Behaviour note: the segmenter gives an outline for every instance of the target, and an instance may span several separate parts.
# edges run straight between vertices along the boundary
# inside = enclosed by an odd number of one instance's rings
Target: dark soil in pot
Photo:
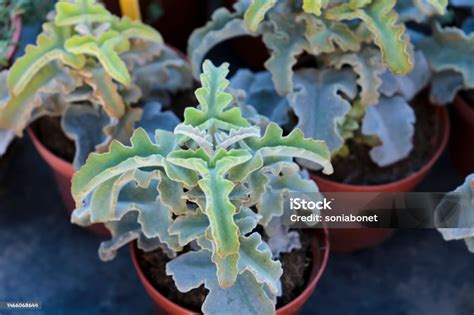
[[[329,176],[318,174],[318,176],[332,180],[341,183],[356,185],[377,185],[394,182],[407,177],[413,174],[422,168],[432,157],[435,153],[438,147],[442,131],[435,108],[424,101],[425,95],[421,94],[411,104],[415,112],[416,117],[415,130],[413,141],[413,149],[407,158],[392,165],[385,167],[380,167],[371,160],[369,153],[371,147],[365,144],[355,142],[351,140],[347,142],[350,152],[349,156],[345,157],[335,157],[332,161],[335,170],[333,174]]]
[[[148,253],[138,250],[137,253],[138,262],[143,272],[155,289],[175,303],[192,311],[199,312],[207,294],[207,290],[203,286],[186,293],[179,292],[174,283],[172,277],[166,275],[165,268],[166,264],[170,259],[159,249]],[[300,295],[306,287],[311,275],[311,267],[312,259],[311,244],[313,235],[305,231],[300,234],[302,248],[286,254],[281,254],[279,259],[282,264],[284,272],[281,279],[283,291],[283,295],[277,299],[277,308],[284,306]]]
[[[32,123],[31,127],[35,134],[38,138],[41,143],[49,149],[52,153],[68,162],[72,163],[75,153],[75,144],[71,139],[67,138],[63,131],[61,127],[61,117],[54,117],[44,116]]]

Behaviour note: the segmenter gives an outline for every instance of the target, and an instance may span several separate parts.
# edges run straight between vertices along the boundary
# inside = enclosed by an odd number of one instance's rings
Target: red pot
[[[161,33],[166,43],[170,44],[185,52],[187,47],[187,42],[190,35],[195,29],[205,24],[206,20],[206,1],[188,0],[140,0],[141,12],[145,23],[148,19],[148,12],[145,11],[151,3],[158,3],[162,9],[164,14],[155,22],[151,25]],[[114,14],[120,16],[121,14],[119,0],[105,0],[104,2],[107,8]]]
[[[326,266],[329,256],[330,246],[328,229],[325,226],[324,229],[315,229],[315,237],[312,246],[313,251],[312,270],[310,281],[307,287],[296,299],[281,308],[277,309],[276,315],[285,315],[296,314],[310,297],[317,285]],[[160,315],[170,314],[175,315],[186,315],[197,314],[189,310],[176,304],[157,291],[145,276],[138,263],[136,252],[137,248],[135,243],[132,243],[130,247],[132,260],[141,282],[149,296],[150,296],[155,303],[156,307],[156,313]]]
[[[428,162],[419,170],[411,175],[398,181],[379,185],[354,185],[341,183],[330,180],[311,173],[311,177],[317,184],[321,192],[409,192],[414,190],[417,185],[424,179],[444,151],[449,138],[450,128],[450,123],[447,110],[443,107],[435,107],[438,114],[438,118],[442,131],[439,136],[439,147]],[[330,237],[331,239],[331,247],[334,252],[344,253],[348,253],[363,249],[374,247],[382,243],[390,237],[393,233],[393,229],[367,229],[359,228],[355,229],[347,228],[331,229]]]
[[[71,214],[75,208],[75,203],[71,194],[71,181],[75,170],[73,166],[70,162],[64,160],[53,153],[45,146],[41,143],[30,127],[27,131],[35,147],[41,156],[52,169],[62,200],[69,214]],[[110,233],[103,224],[94,224],[85,228],[85,229],[99,236],[110,236]]]
[[[453,117],[455,124],[453,124],[452,132],[452,136],[450,140],[450,146],[451,158],[454,164],[461,174],[464,176],[474,172],[474,110],[461,95],[457,95],[454,101],[454,113]]]

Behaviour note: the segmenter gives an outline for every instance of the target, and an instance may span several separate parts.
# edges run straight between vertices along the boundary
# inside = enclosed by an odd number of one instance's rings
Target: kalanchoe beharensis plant
[[[466,178],[464,183],[454,190],[453,194],[448,194],[438,207],[436,214],[438,219],[437,226],[444,239],[448,241],[453,240],[462,240],[464,239],[469,250],[474,253],[474,174],[471,174]],[[457,211],[452,211],[457,207]]]
[[[263,124],[264,130],[250,121],[260,121],[250,109],[238,105],[239,101],[225,91],[229,83],[226,79],[228,65],[215,66],[209,61],[205,61],[201,78],[202,87],[195,92],[200,107],[185,109],[185,120],[172,132],[157,130],[153,141],[143,129],[137,129],[131,139],[131,146],[125,146],[116,141],[112,142],[108,152],[101,154],[93,153],[82,168],[73,176],[72,191],[77,207],[71,220],[81,226],[101,222],[112,232],[112,239],[101,244],[99,255],[104,260],[113,259],[116,249],[137,238],[139,248],[148,251],[161,247],[173,259],[166,265],[166,273],[172,276],[178,289],[183,293],[203,285],[210,291],[201,309],[205,314],[219,314],[223,311],[234,314],[271,314],[275,312],[276,297],[281,293],[279,279],[283,272],[280,262],[272,258],[272,254],[290,250],[298,239],[282,226],[279,219],[283,214],[283,201],[290,192],[318,192],[314,182],[304,178],[293,158],[302,158],[321,165],[325,173],[332,173],[329,150],[324,142],[303,137],[302,131],[296,130],[284,137],[281,128],[275,123]],[[256,230],[259,225],[269,239],[268,244]],[[190,251],[182,251],[189,244]]]
[[[431,26],[431,35],[423,37],[417,45],[424,53],[434,74],[432,79],[431,100],[437,104],[446,104],[452,102],[457,93],[462,90],[468,91],[474,96],[474,2],[463,0],[450,0],[451,9],[448,15],[441,18],[424,21]]]
[[[271,75],[259,74],[252,78],[249,72],[237,74],[235,84],[245,88],[250,99],[246,102],[256,106],[260,112],[279,122],[287,120],[288,112],[292,111],[298,119],[296,127],[301,129],[305,136],[325,140],[333,153],[347,154],[346,141],[351,138],[370,144],[373,148],[370,153],[372,160],[380,166],[392,164],[406,157],[413,148],[412,139],[414,132],[415,114],[408,102],[428,83],[430,74],[426,60],[422,52],[414,51],[402,19],[399,20],[397,1],[361,0],[334,1],[252,1],[241,0],[235,4],[233,13],[225,8],[217,9],[209,23],[194,33],[189,42],[189,52],[196,76],[199,72],[199,64],[210,49],[225,40],[243,35],[260,36],[271,54],[264,65]],[[314,57],[315,65],[309,68],[293,69],[302,53]],[[444,12],[446,4],[442,1],[430,1],[423,4],[423,8],[431,8],[434,14]],[[286,98],[279,101],[277,109],[268,107],[271,103],[254,104],[264,99],[263,95],[273,98],[280,96]]]
[[[119,139],[125,142],[131,135],[134,127],[154,124],[158,121],[168,122],[170,130],[180,121],[170,113],[160,113],[160,106],[169,103],[169,95],[179,90],[192,88],[192,78],[189,65],[171,49],[165,46],[159,33],[152,28],[126,17],[120,18],[112,15],[100,4],[93,0],[58,1],[55,12],[51,12],[50,21],[44,24],[42,33],[38,36],[36,45],[31,45],[26,48],[25,55],[17,60],[9,71],[0,72],[0,127],[14,130],[20,136],[28,124],[43,116],[60,116],[64,133],[76,142],[76,155],[73,163],[77,168],[83,163],[90,152],[97,150],[104,151],[112,139]]]

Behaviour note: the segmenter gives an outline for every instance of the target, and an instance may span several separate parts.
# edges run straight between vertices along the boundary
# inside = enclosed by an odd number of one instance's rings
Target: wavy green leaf
[[[92,106],[82,104],[76,104],[72,105],[69,105],[64,112],[61,121],[61,126],[66,135],[75,142],[75,148],[76,150],[73,162],[75,169],[79,169],[86,161],[89,154],[95,151],[96,146],[104,141],[105,137],[103,129],[110,123],[109,117],[101,110]]]
[[[43,24],[43,33],[38,36],[36,45],[27,45],[24,56],[17,59],[9,71],[8,80],[8,85],[9,89],[13,95],[19,95],[28,85],[28,89],[31,90],[31,80],[46,66],[52,62],[57,60],[66,65],[76,69],[82,68],[86,61],[84,56],[74,54],[66,50],[64,47],[65,42],[69,39],[72,34],[70,28],[61,28],[49,23]]]
[[[381,50],[382,58],[394,74],[403,75],[411,71],[413,66],[412,61],[412,48],[405,34],[405,25],[397,23],[398,17],[397,13],[393,10],[397,0],[377,1],[373,1],[369,3],[365,0],[353,0],[348,3],[343,4],[328,10],[324,15],[329,19],[339,21],[345,20],[360,19],[365,22],[366,27],[373,33],[375,43]]]
[[[295,113],[298,118],[298,123],[296,127],[301,129],[306,137],[324,140],[331,151],[338,150],[343,144],[343,138],[338,129],[338,125],[345,115],[350,111],[351,105],[349,101],[355,98],[357,93],[356,79],[352,71],[328,69],[319,71],[314,69],[304,69],[298,71],[295,77],[295,92],[289,95],[290,106],[294,109]]]
[[[239,7],[235,12],[231,12],[225,8],[219,8],[213,13],[210,21],[204,26],[194,31],[191,35],[188,44],[188,55],[190,58],[193,69],[194,78],[198,79],[199,75],[204,58],[210,50],[220,43],[233,38],[246,35],[252,36],[256,35],[248,31],[243,20],[243,11]]]
[[[283,138],[283,131],[276,123],[270,123],[265,132],[264,136],[260,139],[253,139],[253,138],[246,140],[247,144],[254,150],[259,152],[265,159],[266,156],[277,157],[288,157],[304,159],[318,164],[323,167],[323,173],[327,174],[331,174],[333,170],[330,160],[331,157],[330,152],[325,142],[316,140],[309,138],[305,138],[303,133],[300,129],[295,129],[288,135]]]
[[[249,126],[249,124],[241,115],[240,109],[235,107],[226,110],[233,98],[231,94],[224,91],[230,82],[225,78],[229,71],[227,62],[216,68],[208,59],[203,65],[203,73],[201,76],[202,87],[196,90],[195,94],[198,100],[200,105],[199,109],[189,107],[185,109],[184,118],[185,116],[184,124],[202,128],[206,127],[230,129]]]
[[[474,63],[472,62],[474,53],[474,33],[467,35],[461,30],[453,27],[448,27],[442,28],[437,22],[433,29],[433,35],[420,43],[421,48],[428,60],[431,67],[435,72],[454,71],[462,74],[464,81],[464,88],[469,89],[474,88]]]
[[[255,73],[247,69],[239,69],[231,79],[230,88],[233,89],[232,92],[235,96],[237,103],[242,102],[245,104],[249,104],[251,109],[266,117],[270,120],[275,122],[282,126],[286,125],[289,121],[289,111],[290,109],[287,98],[279,95],[278,94],[273,83],[271,73],[267,71],[263,71]],[[259,119],[258,115],[255,115],[255,118]]]
[[[382,84],[382,80],[380,77],[386,70],[385,66],[382,62],[380,55],[375,49],[364,49],[358,53],[354,53],[331,56],[329,59],[330,64],[334,66],[338,69],[342,69],[344,65],[350,65],[358,76],[357,82],[361,89],[360,96],[360,101],[364,106],[373,105],[379,102],[378,101],[380,96],[379,90]]]
[[[303,0],[303,10],[307,13],[311,13],[317,15],[321,15],[321,9],[326,8],[329,3],[329,0]]]
[[[262,22],[265,17],[266,13],[276,4],[276,0],[253,0],[245,13],[244,18],[247,27],[251,32],[255,32],[260,23]]]
[[[327,21],[327,20],[310,15],[301,16],[301,20],[305,21],[306,27],[305,32],[305,36],[309,44],[308,51],[317,56],[323,53],[331,53],[336,51],[335,43],[342,51],[359,51],[360,47],[360,41],[348,25],[338,22]]]
[[[112,25],[112,29],[118,32],[123,37],[127,39],[138,39],[161,44],[165,43],[161,35],[158,31],[151,27],[139,21],[134,21],[129,18],[125,16],[120,19],[114,18]]]
[[[254,233],[249,236],[240,238],[241,245],[239,261],[238,260],[239,274],[249,270],[253,275],[257,282],[268,286],[268,287],[273,294],[277,295],[279,291],[278,282],[283,272],[281,263],[273,260],[272,253],[267,244],[263,241],[259,233]]]
[[[268,23],[272,26],[272,31],[264,32],[262,36],[263,41],[267,47],[271,52],[271,57],[265,63],[266,69],[272,73],[272,77],[278,94],[283,95],[287,95],[293,91],[293,67],[297,61],[296,57],[303,53],[308,47],[308,43],[305,34],[305,26],[303,22],[294,19],[294,16],[289,16],[282,13],[273,13]]]
[[[146,167],[151,167],[156,168],[163,167],[163,163],[164,158],[170,151],[174,149],[176,140],[172,133],[162,132],[157,135],[157,145],[152,142],[145,131],[140,128],[135,131],[131,139],[131,146],[125,146],[115,140],[110,144],[109,152],[101,154],[91,154],[86,163],[74,176],[72,182],[72,193],[77,205],[75,206],[80,207],[85,197],[102,183],[116,176],[131,170]]]
[[[82,74],[86,83],[93,89],[93,96],[104,109],[110,118],[120,119],[125,114],[126,106],[123,101],[122,97],[119,92],[117,84],[113,82],[112,78],[104,68],[100,67],[96,67],[89,70],[83,70]]]
[[[209,221],[206,215],[198,211],[197,212],[178,217],[169,227],[169,234],[178,236],[180,246],[184,246],[204,235],[209,226]]]
[[[0,101],[0,109],[1,113],[0,120],[0,128],[6,128],[14,130],[17,135],[21,135],[23,131],[30,121],[33,111],[44,104],[44,98],[50,95],[67,95],[78,87],[81,83],[77,78],[77,76],[71,75],[67,69],[57,64],[53,63],[43,67],[38,73],[32,77],[28,84],[28,88],[21,90],[20,94],[12,95],[4,95]]]
[[[120,58],[119,54],[130,49],[130,44],[128,39],[119,35],[116,31],[106,31],[98,39],[91,36],[83,36],[75,35],[65,41],[65,49],[69,52],[78,55],[88,55],[96,57],[101,64],[110,76],[122,84],[127,85],[131,83],[131,77],[124,61]]]
[[[371,159],[380,167],[384,167],[399,161],[407,157],[413,148],[413,138],[415,130],[414,126],[416,119],[414,111],[407,101],[400,96],[395,96],[391,98],[381,97],[379,103],[374,106],[368,107],[362,123],[362,131],[363,135],[376,136],[381,140],[382,144],[371,149],[370,154]]]

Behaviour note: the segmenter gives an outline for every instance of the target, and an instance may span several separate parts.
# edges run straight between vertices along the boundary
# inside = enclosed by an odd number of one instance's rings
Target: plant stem
[[[127,16],[133,20],[141,20],[140,6],[138,0],[120,0],[120,4],[122,13],[123,16]]]

